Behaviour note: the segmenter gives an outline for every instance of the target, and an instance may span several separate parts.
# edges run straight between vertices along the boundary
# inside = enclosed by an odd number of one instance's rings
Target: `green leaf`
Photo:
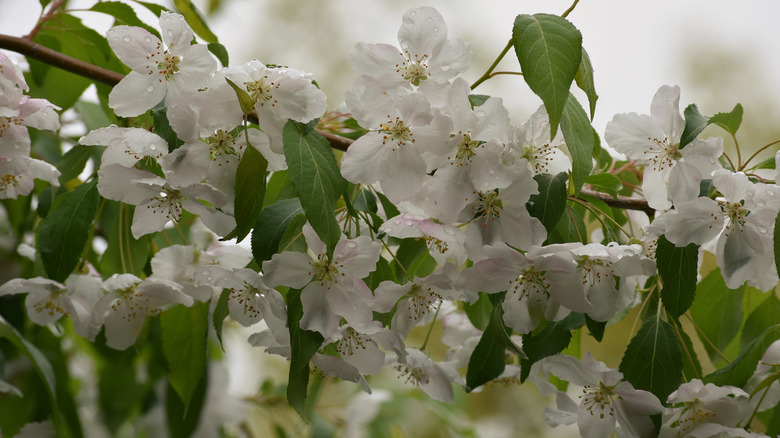
[[[604,334],[607,321],[600,322],[596,321],[591,318],[586,314],[585,319],[586,324],[590,333],[594,338],[597,342],[601,342]]]
[[[0,315],[0,338],[4,338],[9,341],[28,358],[44,386],[46,394],[51,404],[52,416],[54,426],[59,436],[66,437],[73,436],[67,425],[67,422],[59,408],[57,393],[57,384],[53,367],[44,354],[34,345],[29,342],[11,325]]]
[[[523,14],[516,17],[513,28],[513,42],[516,54],[522,69],[523,77],[533,92],[541,98],[549,115],[551,130],[551,139],[555,137],[564,109],[569,98],[569,89],[578,71],[582,58],[582,35],[571,23],[562,17],[546,14],[527,15]]]
[[[761,335],[764,330],[768,327],[780,324],[780,301],[774,293],[770,293],[749,315],[745,322],[740,338],[740,346],[744,347]]]
[[[737,103],[730,113],[718,113],[709,118],[708,124],[716,124],[734,136],[741,125],[743,114],[743,108],[741,104]]]
[[[169,152],[172,152],[179,147],[185,142],[178,138],[177,134],[170,125],[167,115],[167,108],[160,104],[152,110],[152,117],[153,117],[155,133],[162,138],[168,143],[168,148]]]
[[[619,191],[623,189],[623,185],[619,178],[612,174],[606,173],[601,173],[594,175],[590,175],[586,178],[585,182],[593,187],[597,191],[611,195],[613,198],[617,199]]]
[[[527,356],[527,359],[521,359],[521,381],[525,381],[529,375],[531,366],[536,362],[544,358],[558,353],[562,351],[568,346],[572,336],[571,331],[577,329],[585,324],[584,314],[572,312],[562,320],[555,322],[549,324],[536,334],[528,334],[523,336],[523,350]]]
[[[248,94],[247,91],[237,85],[227,77],[225,79],[237,95],[242,111],[247,116],[253,113],[255,109],[253,100],[251,98]]]
[[[194,391],[190,404],[186,405],[180,400],[172,385],[167,385],[166,400],[166,422],[170,438],[187,438],[191,436],[197,428],[201,420],[201,412],[205,402],[208,385],[208,371],[207,369],[202,378],[200,378]]]
[[[284,151],[292,181],[308,220],[320,238],[327,246],[330,255],[342,234],[334,213],[335,202],[345,189],[346,180],[342,177],[328,141],[310,126],[290,120],[284,127],[283,134]]]
[[[43,9],[44,9],[50,4],[52,0],[39,0],[39,2],[41,5]]]
[[[224,67],[228,67],[229,63],[229,55],[227,50],[222,44],[214,42],[216,43],[208,43],[207,47],[210,52],[219,60],[220,64]]]
[[[505,355],[506,349],[503,342],[503,338],[507,336],[506,332],[506,328],[502,320],[503,313],[500,303],[493,308],[491,318],[481,337],[473,351],[469,360],[466,377],[466,381],[467,391],[469,392],[498,377],[505,370]],[[499,318],[494,317],[498,312]]]
[[[47,216],[43,221],[40,228],[37,241],[37,248],[47,275],[55,281],[63,282],[76,267],[81,259],[81,253],[86,245],[97,210],[101,198],[97,190],[97,180],[82,184],[71,192],[64,195],[63,199]]]
[[[74,106],[74,108],[81,118],[81,121],[85,124],[88,131],[91,131],[100,128],[107,127],[113,123],[106,114],[100,104],[79,100]]]
[[[169,9],[163,6],[154,3],[137,0],[132,0],[143,6],[159,17],[161,16],[161,12],[166,11],[170,11]]]
[[[547,244],[574,242],[580,242],[586,245],[588,236],[587,227],[584,220],[586,210],[584,206],[573,201],[567,201],[564,212],[561,218],[553,231],[548,234]]]
[[[492,312],[493,307],[490,300],[489,295],[483,292],[479,292],[479,298],[473,305],[466,302],[463,304],[464,310],[471,323],[478,329],[484,331],[488,325]]]
[[[160,323],[163,351],[169,369],[168,378],[169,382],[180,398],[186,413],[198,384],[202,379],[206,370],[207,356],[208,322],[208,303],[196,303],[190,308],[181,305],[177,305],[163,312],[160,316]]]
[[[354,209],[359,211],[372,212],[376,213],[378,210],[376,200],[372,192],[367,189],[363,186],[358,193],[352,203]]]
[[[679,149],[681,149],[696,138],[706,127],[709,119],[701,114],[698,109],[697,105],[692,104],[684,109],[685,126],[681,137]]]
[[[645,321],[637,333],[630,341],[619,366],[619,371],[624,374],[624,378],[636,388],[649,391],[661,400],[666,400],[668,395],[678,387],[682,378],[682,355],[679,342],[670,324],[655,317],[651,317]]]
[[[224,320],[229,313],[228,300],[231,290],[229,289],[224,289],[220,295],[212,317],[213,325],[221,347],[224,349],[222,338],[222,332]]]
[[[439,265],[431,255],[424,240],[414,239],[404,239],[396,253],[396,259],[406,269],[402,270],[395,270],[398,276],[406,276],[405,271],[410,276],[424,277],[432,273]]]
[[[279,201],[266,207],[261,211],[254,228],[251,241],[253,255],[257,264],[261,266],[263,261],[270,260],[272,256],[278,252],[279,244],[285,232],[293,219],[299,215],[304,214],[300,201],[296,198],[292,198]]]
[[[706,383],[713,383],[720,386],[727,385],[743,387],[755,371],[757,365],[763,356],[769,346],[780,338],[780,325],[774,325],[766,329],[757,337],[743,348],[737,358],[724,368],[716,371],[704,377],[703,381]]]
[[[397,208],[382,192],[376,192],[377,196],[379,199],[386,216],[388,219],[400,215],[400,211]]]
[[[685,381],[689,381],[694,378],[702,379],[703,373],[702,368],[692,342],[687,333],[678,326],[678,330],[683,341],[681,348],[683,365],[682,373]]]
[[[87,162],[95,150],[93,146],[76,145],[63,155],[62,159],[57,164],[57,168],[61,174],[59,178],[60,184],[62,185],[75,178],[84,170]]]
[[[568,178],[566,172],[562,172],[554,176],[547,174],[540,174],[533,177],[537,183],[539,193],[531,196],[526,207],[530,215],[540,220],[549,234],[556,225],[564,213],[567,199],[566,184]]]
[[[131,229],[135,206],[111,201],[112,209],[116,207],[115,224],[108,232],[108,245],[100,260],[100,269],[105,279],[115,273],[129,273],[139,276],[143,276],[145,267],[151,255],[151,235],[141,236],[138,240],[133,237]],[[104,207],[104,216],[109,214],[108,209]]]
[[[97,3],[88,10],[104,13],[114,17],[118,22],[120,24],[134,26],[143,28],[153,34],[159,39],[160,35],[157,30],[149,26],[138,18],[133,8],[126,4],[118,1],[107,1],[103,2]]]
[[[656,256],[658,272],[663,282],[663,288],[660,292],[664,308],[675,317],[679,317],[689,309],[694,300],[698,271],[698,256],[699,246],[694,244],[683,247],[677,247],[662,235],[657,242]]]
[[[236,228],[227,235],[223,240],[237,238],[237,242],[242,241],[250,231],[257,221],[262,210],[266,184],[266,173],[268,162],[254,146],[248,145],[245,149],[237,168],[235,186],[235,212]]]
[[[745,285],[735,290],[730,289],[726,286],[719,268],[717,268],[711,272],[698,284],[694,301],[690,309],[691,316],[699,329],[697,333],[710,358],[714,362],[721,357],[716,351],[724,352],[726,348],[739,332],[742,324],[743,312],[742,300],[745,294]]]
[[[214,43],[218,42],[218,39],[209,28],[204,19],[191,0],[174,0],[174,5],[183,16],[194,32],[196,34],[208,43]]]
[[[288,326],[290,334],[291,357],[287,391],[287,398],[289,403],[304,420],[309,419],[305,404],[310,371],[309,364],[311,359],[323,343],[324,339],[320,333],[313,331],[307,331],[300,328],[299,323],[303,313],[300,297],[300,291],[292,290],[287,294],[288,314]]]
[[[469,100],[472,107],[472,108],[475,107],[480,106],[486,102],[491,96],[487,95],[476,94],[472,94],[470,95],[469,96]]]
[[[572,180],[575,194],[579,192],[582,185],[590,173],[592,168],[592,152],[595,144],[593,127],[591,125],[587,115],[581,105],[572,94],[568,95],[561,121],[561,126],[564,138],[568,149],[572,157]]]
[[[575,80],[578,87],[584,91],[588,97],[590,114],[590,120],[592,120],[595,114],[596,104],[599,97],[595,89],[595,83],[593,75],[594,71],[589,56],[583,46],[581,62],[575,76]]]

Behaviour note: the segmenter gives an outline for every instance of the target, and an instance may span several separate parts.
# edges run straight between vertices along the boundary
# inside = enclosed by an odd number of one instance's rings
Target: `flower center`
[[[266,83],[267,76],[265,76],[254,82],[247,82],[246,87],[249,95],[253,102],[258,103],[263,107],[267,102],[272,106],[279,102],[273,98],[272,90],[279,87],[279,85],[272,82]]]
[[[236,302],[243,307],[244,314],[253,318],[260,315],[260,310],[256,306],[255,300],[257,296],[262,294],[258,289],[244,281],[244,287],[240,288],[231,288],[231,292],[228,298]]]
[[[598,387],[585,386],[583,389],[583,393],[580,397],[584,406],[590,414],[594,416],[598,415],[602,420],[606,414],[614,417],[614,407],[612,406],[613,396],[612,388],[606,386],[600,381]]]
[[[221,156],[229,156],[227,155],[239,156],[235,148],[235,140],[230,133],[220,129],[215,134],[215,135],[204,140],[210,147],[210,158],[212,161]],[[229,161],[226,157],[226,162],[230,162]],[[219,163],[220,167],[223,164]]]
[[[314,281],[320,283],[321,287],[328,283],[338,284],[339,277],[345,277],[345,274],[340,272],[339,269],[345,266],[335,261],[331,263],[326,254],[319,254],[316,261],[309,262],[313,269],[308,274],[314,276]],[[326,289],[330,289],[329,285]]]
[[[577,260],[578,266],[582,271],[582,284],[592,287],[610,278],[614,275],[610,267],[612,262],[589,257],[588,255],[583,255]]]
[[[403,122],[399,117],[396,117],[394,121],[391,118],[387,123],[379,124],[379,132],[383,133],[383,145],[389,140],[399,147],[406,145],[408,142],[415,143],[410,127]],[[392,151],[396,151],[396,147],[392,147]]]
[[[54,316],[56,314],[65,314],[66,312],[61,306],[59,295],[65,291],[64,289],[59,291],[53,291],[45,301],[38,301],[33,305],[33,309],[38,313],[44,312],[50,316]]]
[[[547,295],[547,292],[551,286],[546,280],[544,276],[544,271],[539,271],[533,266],[523,270],[516,279],[510,280],[510,284],[513,288],[518,302],[526,298],[530,300],[532,295],[536,297],[536,301],[541,301],[541,299]]]
[[[14,189],[20,186],[20,183],[17,175],[10,174],[0,175],[0,193],[5,193],[9,191],[9,189]]]
[[[488,223],[496,220],[500,215],[504,207],[504,203],[500,198],[497,190],[486,193],[480,192],[478,194],[479,198],[475,206],[472,207],[475,219],[481,219],[483,227],[487,227]]]
[[[421,57],[417,56],[411,56],[407,50],[405,53],[407,59],[401,65],[396,65],[398,74],[399,72],[405,81],[410,81],[413,86],[420,86],[421,81],[428,79],[430,75],[428,71],[428,60],[427,62],[428,55],[426,54]]]
[[[163,75],[166,81],[170,80],[173,75],[179,71],[178,65],[182,59],[180,57],[172,55],[167,51],[163,51],[163,58],[157,65],[157,67],[159,74]]]
[[[443,298],[439,294],[433,291],[430,287],[425,288],[415,283],[412,287],[408,294],[409,297],[407,305],[411,319],[412,317],[415,321],[420,319],[434,309],[436,305]]]
[[[10,130],[12,126],[22,126],[24,121],[22,118],[14,117],[0,117],[0,138],[4,137]]]
[[[729,202],[720,205],[721,213],[729,219],[729,224],[725,225],[727,230],[733,230],[739,232],[741,231],[746,222],[746,217],[749,215],[750,211],[743,206],[743,202]]]
[[[648,137],[648,140],[657,144],[659,148],[652,147],[645,151],[644,154],[648,154],[653,167],[656,171],[660,171],[667,167],[671,168],[673,166],[683,157],[679,149],[679,143],[670,144],[668,138],[661,139]]]
[[[367,342],[371,342],[370,339],[355,331],[353,328],[350,327],[345,330],[343,338],[337,343],[337,352],[343,356],[350,356],[354,355],[356,351],[365,350]]]
[[[457,134],[451,134],[450,138],[454,138],[456,135],[461,134],[461,141],[455,146],[454,160],[452,156],[449,156],[448,159],[451,160],[450,164],[453,164],[459,167],[468,165],[476,154],[476,149],[481,146],[482,142],[480,142],[471,138],[470,133],[464,133],[460,132]]]
[[[703,408],[700,404],[698,400],[696,400],[687,404],[680,416],[678,423],[679,432],[685,433],[696,428],[698,424],[706,422],[711,417],[716,416],[716,413]]]
[[[185,199],[178,190],[167,188],[163,188],[163,191],[158,195],[152,198],[152,200],[147,204],[147,208],[151,208],[155,214],[163,214],[168,220],[172,220],[176,222],[180,220],[182,213],[182,200]]]
[[[419,367],[411,367],[408,365],[400,364],[395,366],[396,370],[397,370],[401,373],[398,378],[406,377],[405,382],[415,384],[413,385],[425,384],[429,383],[429,378],[427,374],[423,368]]]
[[[550,156],[554,151],[555,147],[549,144],[545,144],[541,146],[532,145],[524,148],[524,152],[522,157],[526,159],[531,165],[536,173],[547,173],[549,165],[552,160]]]

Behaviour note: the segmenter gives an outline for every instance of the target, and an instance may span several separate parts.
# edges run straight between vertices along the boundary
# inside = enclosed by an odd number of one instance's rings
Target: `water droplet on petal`
[[[446,234],[452,236],[455,234],[455,231],[449,228],[444,228],[445,235]]]
[[[154,87],[150,85],[146,89],[146,91],[150,93],[154,91]]]
[[[415,11],[410,11],[410,16],[416,16],[417,14],[417,12]]]
[[[445,66],[441,66],[441,70],[445,72],[449,71],[451,68],[451,66],[449,65],[443,65]]]
[[[171,29],[167,30],[167,32],[166,32],[168,36],[173,36],[174,33],[173,30],[169,30]]]
[[[434,27],[433,30],[434,34],[435,33],[439,31],[439,28],[438,27]]]
[[[776,192],[773,190],[771,190],[767,192],[767,195],[770,196],[775,196]]]
[[[429,23],[433,22],[433,18],[432,17],[428,17],[427,20]]]
[[[496,171],[493,169],[489,169],[489,174],[491,175],[495,175]]]
[[[487,114],[484,111],[480,110],[481,111],[476,111],[475,114],[478,117],[483,117]]]
[[[757,229],[760,233],[765,234],[766,234],[768,230],[766,228],[762,227],[757,227]]]
[[[408,220],[406,222],[405,220],[405,225],[408,226],[412,226],[414,225],[414,221]]]
[[[154,151],[155,149],[156,151],[156,147],[155,145],[151,145],[150,148],[150,150]]]
[[[394,222],[396,225],[400,225],[402,222],[400,218],[396,219],[395,218]]]
[[[353,241],[349,240],[346,242],[346,246],[350,248],[355,248],[357,247],[357,243]]]
[[[152,42],[152,39],[148,36],[144,38],[144,40],[147,44]]]
[[[129,42],[133,40],[132,39],[131,37],[126,35],[126,36],[123,37],[123,39],[125,42]]]
[[[759,207],[763,207],[767,204],[762,200],[760,200],[756,202],[756,206]]]

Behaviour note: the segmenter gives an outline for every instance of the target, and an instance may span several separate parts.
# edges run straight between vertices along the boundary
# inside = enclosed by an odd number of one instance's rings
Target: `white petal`
[[[655,122],[663,131],[668,138],[670,145],[679,142],[684,128],[685,123],[679,111],[679,107],[680,89],[678,85],[673,87],[664,85],[655,93],[651,106],[651,115]]]
[[[132,70],[128,75],[117,84],[112,90],[109,95],[109,105],[119,117],[133,117],[141,114],[150,109],[163,100],[166,93],[166,83],[159,81],[156,75],[151,75],[140,73]]]
[[[160,25],[162,32],[162,36],[165,43],[174,53],[178,54],[185,48],[190,45],[193,38],[193,32],[187,24],[183,16],[179,14],[171,13],[163,10],[160,16]]]
[[[152,64],[148,57],[159,49],[161,42],[157,37],[146,30],[139,27],[122,25],[111,28],[107,34],[107,40],[112,49],[120,60],[126,65],[132,69],[142,68]]]

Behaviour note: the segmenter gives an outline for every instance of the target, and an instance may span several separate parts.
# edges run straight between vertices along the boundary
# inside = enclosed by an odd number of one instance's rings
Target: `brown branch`
[[[23,38],[14,37],[0,34],[0,49],[6,49],[14,51],[29,57],[79,75],[113,86],[123,79],[124,75],[71,57],[55,51]],[[582,189],[580,193],[597,198],[609,206],[624,209],[642,211],[652,216],[656,211],[649,207],[645,199],[620,196],[616,199],[603,193]],[[332,148],[344,151],[355,141],[320,129],[316,130],[330,142]],[[256,117],[249,119],[256,122]]]
[[[116,85],[124,76],[124,75],[80,60],[63,54],[31,41],[27,39],[0,34],[0,49],[7,49],[62,69],[100,82],[112,86]]]

